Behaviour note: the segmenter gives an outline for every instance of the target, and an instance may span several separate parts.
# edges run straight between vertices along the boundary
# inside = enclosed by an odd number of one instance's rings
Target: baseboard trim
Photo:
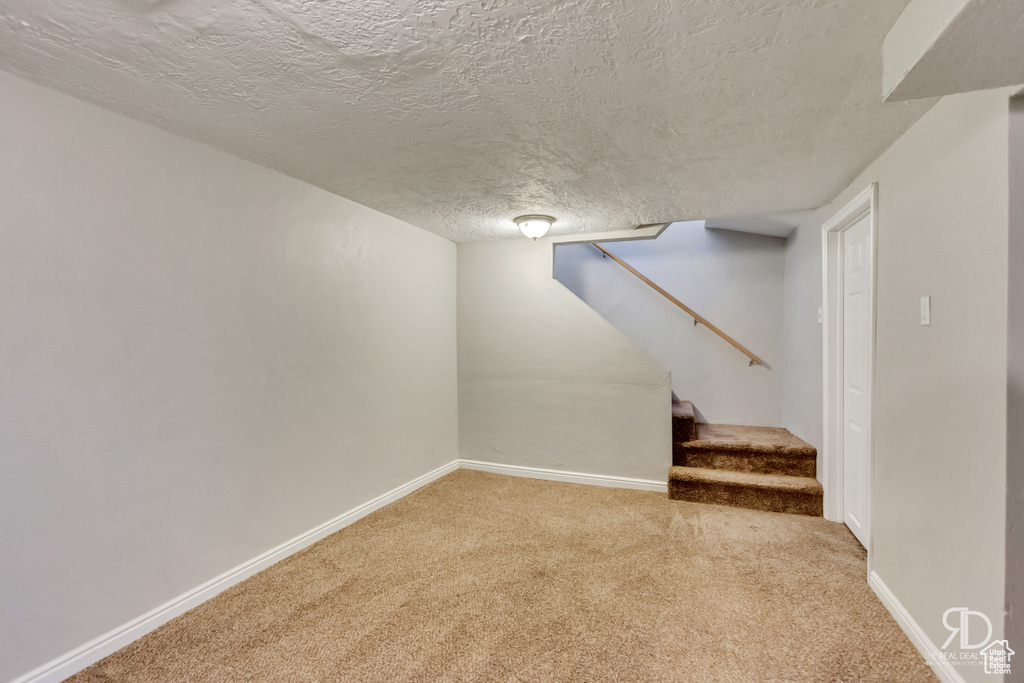
[[[952,664],[942,657],[942,652],[929,637],[875,572],[871,570],[868,577],[868,583],[880,600],[924,657],[939,679],[945,683],[965,683],[964,679]]]
[[[15,679],[10,683],[58,683],[249,577],[381,508],[458,469],[476,470],[512,476],[590,485],[660,492],[667,492],[667,482],[633,478],[512,465],[464,459],[457,459],[391,490],[226,572],[123,625]],[[951,662],[942,658],[942,652],[927,635],[877,574],[871,570],[867,582],[943,683],[966,683]]]
[[[459,468],[482,471],[513,476],[608,487],[633,489],[666,493],[668,489],[667,481],[663,482],[652,480],[584,473],[513,465],[509,465],[473,460],[462,459],[458,461]]]
[[[15,679],[12,683],[58,683],[161,626],[176,617],[206,601],[234,585],[356,521],[459,468],[457,459],[354,508],[333,519],[282,544],[228,571],[121,626]]]
[[[599,486],[667,492],[667,482],[537,468],[460,459],[455,460],[385,493],[230,570],[148,612],[15,679],[10,683],[58,683],[100,660],[236,584],[375,511],[460,468],[514,476]]]

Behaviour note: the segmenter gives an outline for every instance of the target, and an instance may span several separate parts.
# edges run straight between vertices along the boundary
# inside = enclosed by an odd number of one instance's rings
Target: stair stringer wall
[[[702,221],[673,223],[655,240],[620,242],[604,246],[765,360],[766,367],[749,367],[747,357],[708,329],[694,325],[690,316],[589,244],[560,244],[555,249],[555,277],[576,295],[672,373],[672,389],[680,399],[693,401],[701,417],[709,422],[782,427],[782,369],[784,240],[775,237],[705,229]]]

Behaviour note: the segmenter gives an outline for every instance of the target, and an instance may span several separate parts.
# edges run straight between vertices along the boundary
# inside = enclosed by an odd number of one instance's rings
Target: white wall
[[[455,246],[444,239],[287,177],[0,73],[0,398],[0,680],[12,679],[306,530],[456,457]]]
[[[679,398],[692,401],[704,420],[715,423],[783,426],[782,409],[784,241],[779,238],[725,230],[705,230],[703,221],[673,223],[656,239],[609,244],[604,246],[763,359],[768,367],[749,366],[749,358],[704,326],[694,326],[692,318],[590,244],[567,244],[556,246],[555,269],[557,279],[671,372],[673,390]]]
[[[872,182],[879,182],[876,357],[875,377],[872,568],[937,646],[950,634],[941,623],[944,610],[955,606],[986,612],[1001,633],[1004,592],[1006,449],[1008,123],[1007,90],[945,97],[833,201],[822,214],[829,218]],[[919,325],[919,298],[932,296],[932,326]],[[988,680],[980,667],[962,667],[966,680]]]
[[[827,217],[825,209],[809,215],[786,240],[783,317],[783,364],[785,371],[782,380],[783,424],[793,433],[818,449],[818,472],[822,472],[823,421],[823,395],[822,326],[818,321],[818,312],[822,304],[822,249],[821,226]]]
[[[533,241],[522,239],[458,245],[458,309],[460,452],[463,458],[526,466],[666,481],[671,460],[669,379],[667,371],[552,277],[552,239]]]

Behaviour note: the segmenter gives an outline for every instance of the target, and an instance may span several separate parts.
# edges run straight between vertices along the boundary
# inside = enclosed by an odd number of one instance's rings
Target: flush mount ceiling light
[[[545,235],[555,219],[549,216],[543,215],[524,215],[513,219],[525,236],[535,240]]]

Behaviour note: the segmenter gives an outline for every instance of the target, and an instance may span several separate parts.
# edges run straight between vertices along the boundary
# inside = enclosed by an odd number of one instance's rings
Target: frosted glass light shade
[[[549,216],[541,215],[525,215],[513,219],[525,236],[534,240],[545,235],[555,219]]]

